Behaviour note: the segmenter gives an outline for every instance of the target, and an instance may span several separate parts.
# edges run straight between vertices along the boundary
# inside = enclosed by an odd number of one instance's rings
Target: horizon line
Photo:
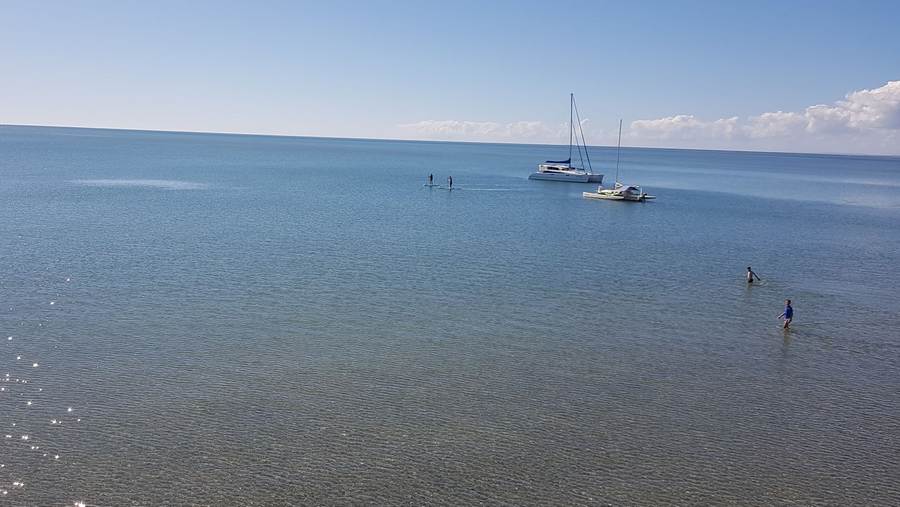
[[[102,130],[126,132],[135,132],[216,135],[313,139],[410,142],[466,144],[503,145],[536,146],[566,146],[562,144],[493,141],[472,141],[450,140],[416,139],[363,137],[342,137],[338,136],[283,134],[213,131],[173,130],[132,128],[61,125],[16,124],[0,123],[0,127],[51,128],[89,130]],[[749,153],[791,155],[814,155],[854,157],[864,157],[900,159],[900,155],[895,155],[837,152],[799,152],[705,148],[682,148],[643,146],[632,146],[621,147],[646,150],[666,150]],[[586,145],[595,148],[616,148],[611,145]]]

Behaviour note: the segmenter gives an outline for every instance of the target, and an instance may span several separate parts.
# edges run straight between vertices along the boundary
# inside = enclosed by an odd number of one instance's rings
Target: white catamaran
[[[616,174],[616,180],[613,188],[604,189],[601,184],[595,192],[583,192],[583,197],[587,198],[626,201],[642,202],[646,200],[655,199],[655,196],[649,195],[638,185],[626,185],[618,181],[619,154],[621,142],[621,136],[622,120],[620,120],[619,127],[619,133],[617,147]]]
[[[585,141],[580,118],[574,98],[574,94],[570,94],[570,129],[569,158],[562,161],[547,161],[538,165],[538,171],[531,174],[528,179],[588,183],[586,182],[602,183],[603,175],[593,173]],[[580,161],[581,167],[572,164],[573,140]],[[575,129],[574,119],[578,120],[579,130]],[[583,168],[587,161],[587,169]],[[579,142],[579,132],[581,137]]]

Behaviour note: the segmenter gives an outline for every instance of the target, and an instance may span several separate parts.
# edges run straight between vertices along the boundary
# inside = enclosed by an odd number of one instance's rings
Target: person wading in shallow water
[[[783,329],[788,329],[791,323],[793,316],[793,310],[790,299],[785,299],[785,307],[784,311],[780,314],[778,318],[784,321],[783,325]]]
[[[453,184],[453,180],[452,176],[448,176],[448,188],[452,189]]]
[[[754,273],[749,265],[747,268],[747,283],[750,284],[754,283],[754,277],[755,277],[757,281],[762,281],[761,280],[755,272]]]

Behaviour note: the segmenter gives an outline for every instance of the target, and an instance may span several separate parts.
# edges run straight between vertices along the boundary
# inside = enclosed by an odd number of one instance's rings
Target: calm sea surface
[[[628,149],[622,152],[622,180],[643,185],[659,199],[643,204],[586,200],[580,194],[592,186],[526,180],[537,162],[566,154],[562,147],[292,138],[13,127],[0,133],[0,505],[308,505],[312,504],[779,505],[898,505],[900,496],[900,158]],[[596,148],[591,159],[612,180],[615,150]],[[794,299],[793,330],[784,333],[777,318],[785,298]],[[439,183],[453,175],[454,192],[421,186],[430,171]],[[750,264],[764,282],[747,288],[743,273]]]

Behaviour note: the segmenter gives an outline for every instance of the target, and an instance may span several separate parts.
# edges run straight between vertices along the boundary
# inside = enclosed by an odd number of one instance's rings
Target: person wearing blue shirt
[[[785,308],[783,313],[778,317],[784,321],[783,328],[788,329],[793,317],[793,309],[791,305],[791,300],[786,298],[785,303]]]

